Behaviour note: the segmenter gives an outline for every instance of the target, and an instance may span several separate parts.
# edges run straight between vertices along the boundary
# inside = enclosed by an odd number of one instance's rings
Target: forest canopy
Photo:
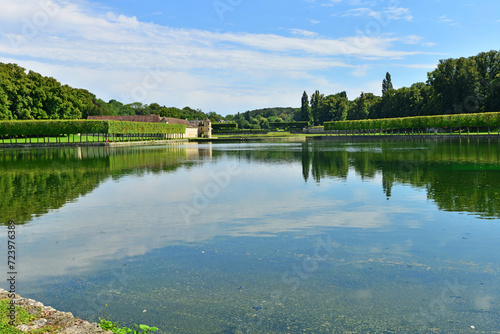
[[[97,98],[94,94],[84,89],[78,89],[62,84],[52,77],[45,77],[38,73],[24,69],[18,65],[0,63],[0,120],[29,120],[52,119],[85,119],[89,116],[112,115],[142,115],[157,114],[161,116],[185,119],[204,119],[209,117],[214,121],[219,121],[223,117],[213,112],[207,114],[198,109],[193,109],[189,107],[180,108],[161,106],[155,102],[147,106],[138,102],[124,104],[116,100],[111,100],[107,102]]]

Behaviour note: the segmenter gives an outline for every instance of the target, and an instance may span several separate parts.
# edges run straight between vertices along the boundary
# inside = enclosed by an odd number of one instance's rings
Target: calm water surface
[[[402,141],[226,144],[191,144],[163,147],[32,149],[0,151],[1,221],[0,229],[1,253],[6,254],[7,219],[14,219],[17,224],[18,279],[17,288],[20,294],[92,321],[104,316],[129,327],[138,322],[159,327],[162,333],[470,333],[500,333],[500,142],[471,140],[432,142]]]

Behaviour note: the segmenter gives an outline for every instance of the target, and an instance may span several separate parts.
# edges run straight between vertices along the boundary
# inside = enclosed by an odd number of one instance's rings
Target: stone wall
[[[190,127],[186,127],[186,133],[184,134],[184,138],[197,138],[198,136],[198,128]]]
[[[62,334],[114,334],[110,331],[103,331],[96,323],[92,323],[73,317],[72,313],[58,311],[51,307],[31,299],[23,298],[15,293],[15,298],[9,300],[17,307],[21,307],[31,314],[35,315],[39,319],[27,323],[18,325],[16,328],[23,332],[29,332],[34,330],[38,330],[54,326],[58,328],[57,333]],[[0,288],[0,300],[9,299],[9,294],[7,291]]]
[[[324,129],[324,127],[318,127],[316,128],[305,128],[303,129],[303,133],[310,134],[324,134],[326,133]]]

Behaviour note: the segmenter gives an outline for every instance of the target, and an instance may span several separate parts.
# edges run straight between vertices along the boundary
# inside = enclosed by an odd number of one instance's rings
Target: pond
[[[317,141],[302,143],[260,143],[190,144],[138,147],[100,147],[0,150],[1,222],[0,228],[1,254],[7,255],[7,221],[16,220],[17,293],[94,322],[103,316],[131,328],[135,322],[160,327],[160,333],[465,333],[474,330],[489,334],[500,329],[500,218],[500,141],[467,139],[444,141],[401,140]],[[8,288],[5,279],[0,287]]]

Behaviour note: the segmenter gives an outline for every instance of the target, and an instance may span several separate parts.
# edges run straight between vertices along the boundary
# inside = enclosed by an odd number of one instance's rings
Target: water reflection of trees
[[[16,150],[0,151],[0,190],[2,197],[0,204],[0,211],[4,220],[12,219],[18,223],[26,223],[34,217],[39,216],[60,208],[65,204],[73,201],[91,192],[103,182],[109,178],[117,179],[126,175],[142,175],[146,173],[158,173],[174,171],[181,166],[190,166],[194,164],[187,157],[187,147],[172,147],[164,148],[121,148],[95,147],[48,149]],[[202,157],[208,153],[202,150],[196,155]],[[8,221],[2,221],[4,226]]]
[[[441,210],[469,212],[489,217],[500,217],[500,143],[496,141],[463,140],[464,141],[430,142],[426,141],[362,143],[314,143],[304,144],[302,161],[304,178],[307,182],[309,168],[314,179],[319,182],[324,178],[346,178],[350,168],[363,178],[373,178],[378,175],[382,177],[382,189],[389,199],[392,194],[393,183],[400,183],[426,189],[428,198],[434,200]]]
[[[4,220],[0,224],[6,224],[9,218],[21,223],[29,222],[33,216],[39,216],[60,208],[65,204],[91,192],[109,178],[118,179],[127,175],[141,176],[147,173],[161,173],[174,171],[183,166],[188,168],[202,163],[205,158],[216,159],[230,157],[242,161],[268,163],[274,165],[289,165],[302,166],[302,176],[307,183],[311,179],[318,183],[325,178],[345,179],[353,172],[365,179],[382,178],[382,191],[390,198],[394,183],[405,184],[426,189],[428,198],[434,200],[441,210],[477,213],[487,217],[500,217],[500,143],[491,141],[464,140],[441,142],[415,141],[373,142],[358,143],[346,142],[316,142],[299,144],[247,146],[213,150],[207,146],[174,146],[153,148],[135,147],[118,148],[96,147],[55,149],[10,150],[0,151],[0,189],[2,196],[0,203],[0,211]]]

